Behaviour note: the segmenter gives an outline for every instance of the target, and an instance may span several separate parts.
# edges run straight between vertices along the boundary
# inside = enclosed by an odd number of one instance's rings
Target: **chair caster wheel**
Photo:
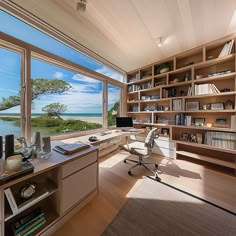
[[[157,176],[155,176],[155,179],[160,182],[161,182],[161,178]]]
[[[158,167],[158,164],[155,163],[155,167]]]
[[[128,174],[131,175],[132,174],[131,171],[128,171]]]
[[[126,160],[124,160],[124,163],[126,163]]]

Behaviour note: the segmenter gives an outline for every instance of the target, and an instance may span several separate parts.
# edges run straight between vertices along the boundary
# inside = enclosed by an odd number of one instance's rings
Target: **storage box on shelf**
[[[232,119],[236,114],[235,103],[236,105],[236,70],[235,35],[231,35],[198,47],[179,54],[162,61],[153,63],[152,65],[144,68],[153,68],[153,76],[147,79],[152,80],[153,87],[148,89],[140,89],[137,96],[138,100],[137,104],[139,111],[127,113],[136,119],[140,125],[151,118],[151,125],[154,126],[169,129],[170,139],[177,143],[181,143],[181,150],[176,150],[181,152],[181,157],[185,154],[189,157],[188,151],[185,152],[184,148],[191,144],[192,152],[196,154],[193,158],[201,160],[207,160],[214,154],[209,151],[209,156],[196,158],[196,155],[202,155],[194,150],[197,149],[205,149],[213,150],[214,148],[219,149],[217,152],[236,154],[236,145],[232,143],[228,146],[219,142],[219,145],[213,146],[206,142],[204,138],[210,135],[216,135],[219,139],[220,131],[223,136],[228,136],[236,134],[235,126]],[[198,140],[203,139],[202,143],[197,143],[197,140],[191,142],[182,140],[182,133],[193,135],[194,140],[198,133]],[[132,97],[132,93],[128,93],[128,98]],[[219,166],[223,161],[216,161]],[[142,69],[136,71],[141,71]]]

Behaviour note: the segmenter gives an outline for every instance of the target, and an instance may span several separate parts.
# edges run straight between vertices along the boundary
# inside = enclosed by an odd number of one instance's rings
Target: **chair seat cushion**
[[[148,149],[145,145],[145,143],[141,142],[134,142],[129,144],[123,145],[122,144],[121,149],[125,150],[131,153],[132,154],[140,155],[145,156],[149,155],[148,154]]]

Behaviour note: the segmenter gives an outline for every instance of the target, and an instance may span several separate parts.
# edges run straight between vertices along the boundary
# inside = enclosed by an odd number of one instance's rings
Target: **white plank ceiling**
[[[87,0],[87,10],[83,13],[76,11],[76,0],[12,0],[17,4],[45,21],[114,64],[126,71],[130,71],[137,68],[159,60],[226,35],[236,32],[236,0],[129,0]],[[164,37],[164,42],[162,47],[158,47],[157,40],[160,37]]]

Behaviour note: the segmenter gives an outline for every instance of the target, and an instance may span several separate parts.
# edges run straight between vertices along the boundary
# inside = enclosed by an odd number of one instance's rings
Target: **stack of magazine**
[[[85,143],[79,142],[72,144],[64,144],[55,146],[53,149],[54,150],[60,153],[65,155],[69,155],[74,153],[79,152],[90,147],[90,145]]]
[[[18,236],[26,236],[31,235],[38,229],[47,222],[44,216],[45,215],[44,210],[43,212],[41,208],[36,208],[36,209],[30,212],[30,213],[23,217],[12,223],[11,226],[13,233],[13,235]]]

